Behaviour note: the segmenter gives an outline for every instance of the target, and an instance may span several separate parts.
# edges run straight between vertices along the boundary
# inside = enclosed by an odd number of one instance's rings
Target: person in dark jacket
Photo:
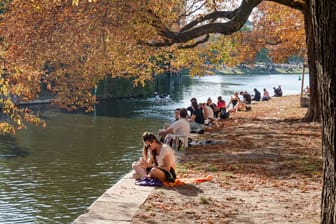
[[[274,92],[274,96],[277,97],[281,97],[283,95],[282,90],[280,85],[279,84],[278,88],[273,87]]]
[[[247,104],[251,104],[252,98],[250,94],[246,91],[243,92],[242,90],[240,93],[240,95],[242,95],[244,100],[242,101]]]
[[[196,102],[192,102],[192,107],[193,111],[190,120],[190,128],[191,132],[197,132],[201,130],[204,130],[204,116],[203,112],[201,108],[199,108],[198,104]]]
[[[261,99],[261,94],[255,87],[254,89],[254,97],[251,99],[254,101],[260,101]]]

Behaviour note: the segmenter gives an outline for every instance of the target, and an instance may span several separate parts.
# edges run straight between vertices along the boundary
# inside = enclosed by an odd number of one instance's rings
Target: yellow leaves
[[[81,0],[72,0],[72,5],[77,6],[78,6],[78,5],[80,1]],[[89,3],[96,2],[96,0],[88,0]]]
[[[38,2],[39,1],[31,0],[32,5],[35,11],[40,12],[41,11],[41,7]]]
[[[161,21],[160,25],[174,31],[179,29],[179,22],[183,23],[183,15],[186,9],[183,1],[173,0],[164,0],[148,1],[149,6],[142,1],[92,0],[77,0],[67,1],[59,0],[49,1],[36,0],[32,1],[14,1],[13,6],[6,16],[4,29],[0,29],[0,36],[4,36],[7,46],[6,56],[15,64],[20,65],[20,70],[11,69],[11,77],[3,90],[18,96],[22,99],[33,99],[39,95],[41,83],[49,90],[58,95],[58,104],[70,111],[82,107],[91,111],[95,98],[92,94],[94,87],[98,81],[104,78],[107,73],[115,77],[136,77],[134,84],[144,85],[146,81],[152,78],[153,72],[158,73],[168,69],[177,70],[184,67],[191,68],[191,75],[204,75],[205,71],[210,69],[210,64],[221,61],[224,55],[228,60],[238,51],[235,47],[230,47],[223,43],[224,48],[219,47],[214,50],[226,50],[223,55],[209,50],[209,45],[204,45],[195,49],[185,50],[177,50],[175,46],[157,49],[142,45],[138,43],[158,39],[162,41],[149,22],[155,22],[155,18],[149,15],[146,6],[150,8]],[[170,67],[161,64],[167,63],[167,58],[153,62],[149,59],[153,57],[166,56],[170,54],[175,57],[169,59]],[[39,14],[31,5],[35,4],[44,9]],[[41,68],[49,74],[43,75],[33,71]],[[21,119],[20,124],[30,121],[34,123],[39,121],[32,119]]]
[[[301,3],[305,3],[305,0],[292,0],[295,2]]]
[[[43,125],[44,121],[41,120],[29,110],[26,108],[22,108],[17,105],[20,100],[29,100],[35,98],[38,94],[40,90],[40,82],[41,74],[33,71],[31,68],[27,67],[28,66],[19,68],[6,60],[3,57],[2,59],[7,65],[6,69],[0,70],[0,102],[1,112],[6,122],[2,122],[0,126],[0,134],[15,134],[15,130],[18,130],[26,128],[26,124],[29,123],[39,124]]]
[[[72,0],[72,5],[77,6],[78,6],[79,2],[79,0]]]
[[[4,29],[0,28],[0,36],[4,37],[8,46],[6,55],[13,64],[20,65],[20,70],[12,67],[10,72],[11,77],[5,80],[1,79],[0,83],[9,82],[1,87],[4,92],[29,100],[36,98],[39,94],[42,81],[46,89],[57,95],[59,105],[68,110],[73,110],[82,107],[89,111],[92,110],[92,106],[96,99],[92,94],[94,87],[98,81],[104,78],[107,73],[113,76],[136,77],[135,84],[145,84],[146,80],[151,79],[153,72],[162,72],[164,68],[157,64],[153,63],[148,59],[152,56],[167,55],[171,49],[155,49],[139,45],[139,40],[147,41],[156,35],[152,27],[144,22],[144,18],[139,16],[138,6],[142,6],[143,2],[139,1],[110,1],[78,0],[68,1],[58,0],[50,1],[34,0],[25,2],[14,1],[13,6],[6,16]],[[166,10],[155,8],[158,15],[167,16],[166,22],[173,24],[175,17],[178,13],[177,1],[169,1],[170,5]],[[17,111],[14,105],[8,108],[8,114],[18,114],[22,116],[14,121],[15,125],[20,126],[27,122],[34,123],[41,123],[38,119],[29,116],[22,118],[24,112]],[[48,72],[48,76],[33,71],[40,68]],[[176,67],[186,65],[175,60],[171,61]],[[157,2],[153,1],[154,7],[167,3],[163,1]],[[201,61],[195,62],[189,60],[185,63],[202,65]],[[36,7],[44,8],[40,13],[36,13]],[[197,58],[195,53],[192,58]]]
[[[30,113],[26,113],[25,112],[24,117],[23,119],[27,122],[31,124],[33,124],[37,126],[47,127],[46,126],[46,122],[35,115]]]
[[[10,123],[5,122],[1,122],[0,120],[0,135],[2,135],[13,134],[13,136],[16,132],[14,126],[9,124]]]
[[[257,43],[263,47],[267,47],[270,51],[270,56],[274,62],[282,62],[286,60],[288,56],[294,55],[303,57],[306,51],[303,15],[300,11],[289,8],[278,4],[267,2],[263,2],[258,8],[263,16],[255,20],[254,29],[250,36],[253,43]]]

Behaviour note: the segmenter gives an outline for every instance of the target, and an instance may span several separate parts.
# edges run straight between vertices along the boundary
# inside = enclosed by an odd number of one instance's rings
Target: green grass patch
[[[209,204],[209,199],[204,196],[200,196],[199,199],[201,204]]]

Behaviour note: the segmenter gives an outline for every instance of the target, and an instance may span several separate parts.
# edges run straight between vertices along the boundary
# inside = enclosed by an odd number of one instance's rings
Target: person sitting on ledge
[[[220,109],[213,101],[212,103],[212,99],[209,97],[207,100],[207,106],[208,106],[212,109],[214,113],[214,117],[217,118],[218,116],[219,111],[220,113]]]
[[[240,94],[241,95],[243,96],[243,102],[247,104],[251,104],[252,98],[250,94],[246,91],[241,91]]]
[[[217,107],[219,108],[219,112],[218,117],[220,119],[228,119],[229,117],[229,111],[228,113],[226,103],[224,99],[222,99],[222,96],[218,96],[217,101]]]
[[[274,87],[273,86],[274,93],[274,97],[281,97],[283,93],[282,92],[282,91],[280,84],[278,88]]]
[[[261,94],[255,87],[253,91],[254,91],[254,97],[251,99],[254,101],[260,101],[261,99]]]
[[[235,92],[233,98],[232,96],[230,102],[228,106],[232,103],[233,107],[227,111],[229,112],[246,111],[251,110],[251,106],[249,104],[249,106],[244,102],[241,101],[238,95],[238,92]]]
[[[197,100],[194,96],[192,99],[191,97],[190,103],[191,101],[191,105],[187,107],[188,117],[190,114],[190,118],[192,114],[194,109],[193,108],[192,104],[195,102],[196,104],[197,102]]]
[[[142,158],[140,160],[133,163],[132,167],[135,172],[133,176],[137,179],[140,179],[146,177],[155,178],[161,181],[165,185],[170,183],[174,183],[176,178],[175,168],[176,164],[176,160],[174,151],[169,145],[161,143],[156,137],[155,135],[150,132],[145,132],[143,135],[143,139],[144,145]]]
[[[171,142],[173,139],[173,135],[186,136],[184,137],[188,138],[190,134],[190,126],[188,121],[187,120],[187,116],[188,114],[186,109],[184,108],[183,108],[179,110],[179,113],[178,118],[175,122],[165,129],[163,129],[159,130],[159,136],[161,136],[164,140],[163,142],[167,144],[171,144]]]
[[[204,115],[202,109],[200,108],[199,107],[197,102],[192,102],[192,107],[193,111],[191,115],[190,122],[190,128],[192,133],[200,133],[204,132]]]
[[[246,104],[247,103],[241,102],[243,101],[238,101],[234,107],[228,110],[228,112],[233,112],[242,111],[246,111],[251,110],[251,106]]]
[[[176,108],[175,111],[175,118],[174,122],[177,122],[175,121],[179,120],[180,116],[180,112],[181,108]],[[166,129],[171,126],[172,123],[166,122],[165,122],[163,126],[163,129]],[[162,142],[164,141],[160,139]]]
[[[226,106],[228,107],[232,104],[233,109],[239,101],[240,103],[240,99],[238,95],[238,92],[234,92],[233,96],[231,96],[229,104]]]
[[[305,89],[304,90],[304,94],[309,96],[310,94],[310,89],[308,85],[307,85]]]
[[[265,87],[263,90],[264,91],[262,99],[262,101],[267,101],[271,99],[271,98],[268,91],[267,91]]]

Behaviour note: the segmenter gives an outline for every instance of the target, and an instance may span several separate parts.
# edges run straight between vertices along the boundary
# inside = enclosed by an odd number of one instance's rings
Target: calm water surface
[[[47,122],[47,128],[33,127],[19,133],[14,137],[0,137],[0,223],[70,223],[78,216],[84,212],[86,208],[106,190],[114,184],[124,175],[129,172],[131,163],[141,155],[141,135],[146,130],[157,132],[164,122],[173,118],[173,110],[177,107],[189,106],[191,97],[197,97],[200,102],[204,102],[209,96],[216,100],[217,96],[222,95],[226,101],[234,91],[248,90],[251,94],[254,87],[261,89],[266,88],[272,93],[272,86],[281,85],[285,95],[300,94],[301,83],[297,75],[264,75],[242,76],[223,76],[222,75],[193,79],[190,85],[181,85],[170,91],[174,102],[160,105],[154,103],[153,99],[137,100],[123,100],[97,105],[95,113],[89,114],[64,113],[50,110],[40,113]]]

